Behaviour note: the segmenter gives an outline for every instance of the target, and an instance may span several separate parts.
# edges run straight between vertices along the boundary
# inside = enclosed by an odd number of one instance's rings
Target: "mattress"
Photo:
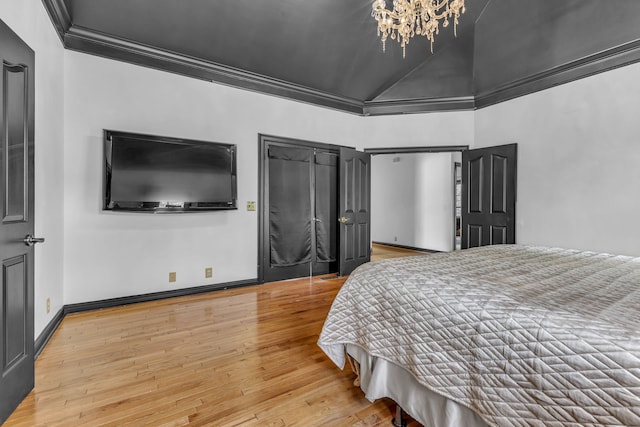
[[[501,245],[435,255],[401,258],[365,264],[353,272],[338,294],[327,317],[318,344],[339,367],[345,367],[345,346],[352,344],[364,350],[368,355],[402,367],[422,386],[474,411],[491,426],[572,426],[581,425],[640,426],[640,258],[636,258],[565,249]]]

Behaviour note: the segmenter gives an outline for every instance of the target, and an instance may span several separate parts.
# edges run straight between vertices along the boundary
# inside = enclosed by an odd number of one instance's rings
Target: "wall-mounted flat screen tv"
[[[109,130],[104,130],[104,210],[113,210],[151,212],[194,212],[225,209],[237,209],[236,145],[221,143],[156,136]]]

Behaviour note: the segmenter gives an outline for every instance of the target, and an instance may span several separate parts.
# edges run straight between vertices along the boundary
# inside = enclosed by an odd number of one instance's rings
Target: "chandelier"
[[[386,0],[374,0],[372,6],[372,17],[376,19],[378,35],[381,39],[384,53],[386,41],[388,37],[399,42],[403,50],[403,59],[405,56],[406,46],[414,35],[423,35],[431,42],[431,53],[433,53],[434,36],[438,34],[441,19],[443,27],[448,27],[450,18],[453,18],[455,36],[459,15],[465,12],[464,0],[393,0],[393,10],[386,9]]]

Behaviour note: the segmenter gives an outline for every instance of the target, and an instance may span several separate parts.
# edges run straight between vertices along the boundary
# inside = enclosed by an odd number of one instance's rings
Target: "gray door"
[[[371,161],[370,154],[356,151],[348,148],[340,148],[340,155],[339,196],[340,248],[339,252],[340,266],[339,271],[341,275],[349,275],[357,266],[370,261],[371,248],[370,227],[370,201]]]
[[[7,418],[34,386],[34,342],[33,247],[24,243],[25,236],[32,236],[34,228],[33,205],[34,94],[34,52],[0,20],[0,58],[2,65],[0,76],[0,260],[1,264],[0,291],[0,424]]]
[[[462,249],[487,245],[515,243],[516,173],[517,167],[517,143],[471,150],[463,151],[462,174]]]

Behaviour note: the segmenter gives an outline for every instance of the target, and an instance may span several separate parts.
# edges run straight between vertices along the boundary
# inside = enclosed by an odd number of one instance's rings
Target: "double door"
[[[261,281],[266,282],[306,276],[333,273],[349,274],[354,268],[370,259],[369,207],[370,203],[370,168],[369,155],[338,146],[274,137],[260,136],[261,195],[259,203],[260,210],[259,275]]]

